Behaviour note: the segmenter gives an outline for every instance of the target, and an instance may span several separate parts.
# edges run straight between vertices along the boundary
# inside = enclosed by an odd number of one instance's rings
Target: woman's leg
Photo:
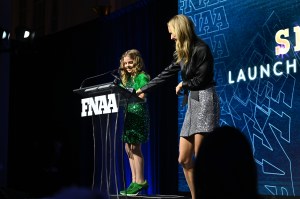
[[[178,162],[182,165],[184,174],[188,185],[191,192],[192,198],[193,199],[194,199],[194,194],[193,175],[193,161],[192,163],[193,151],[194,148],[193,143],[194,137],[193,136],[186,138],[180,137],[179,144],[179,155]]]
[[[193,166],[194,168],[193,159],[193,155],[195,155],[198,151],[201,141],[203,137],[201,134],[196,134],[186,138],[182,137],[180,137],[179,144],[179,155],[178,162],[182,165],[185,177],[188,185],[191,192],[192,199],[195,199],[195,187],[193,177]]]
[[[194,146],[195,156],[196,158],[199,150],[199,148],[202,142],[204,136],[201,134],[195,134],[194,137]]]

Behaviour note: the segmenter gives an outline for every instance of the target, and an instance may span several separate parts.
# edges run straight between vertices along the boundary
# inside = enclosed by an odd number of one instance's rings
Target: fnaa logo
[[[81,99],[82,108],[81,117],[90,116],[94,114],[95,115],[106,114],[118,112],[118,106],[117,108],[116,98],[115,94],[107,94],[109,95],[105,95],[87,98]]]

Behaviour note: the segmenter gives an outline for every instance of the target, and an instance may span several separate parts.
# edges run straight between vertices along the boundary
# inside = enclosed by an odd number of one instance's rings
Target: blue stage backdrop
[[[248,137],[252,145],[258,172],[258,186],[260,195],[287,196],[300,196],[300,190],[300,116],[299,112],[300,106],[300,88],[299,84],[300,76],[299,70],[300,32],[300,0],[261,0],[257,1],[251,0],[209,0],[205,1],[197,0],[178,0],[178,13],[187,15],[194,21],[198,35],[208,43],[212,50],[215,58],[215,79],[217,83],[217,88],[221,101],[221,125],[229,125],[237,127]],[[179,167],[179,192],[189,192],[181,167]],[[180,131],[185,111],[179,108],[178,126]],[[182,98],[177,105],[180,106]]]

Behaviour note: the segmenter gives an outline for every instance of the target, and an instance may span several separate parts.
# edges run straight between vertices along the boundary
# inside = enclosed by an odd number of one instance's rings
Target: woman
[[[132,177],[132,181],[128,188],[120,192],[121,195],[125,195],[132,196],[136,195],[142,190],[148,188],[148,184],[144,177],[144,159],[141,146],[144,142],[148,141],[149,127],[149,116],[147,107],[147,103],[129,103],[126,112],[126,116],[124,126],[124,134],[122,135],[122,139],[125,144],[125,150],[128,156]],[[132,49],[125,52],[122,56],[120,60],[120,76],[122,81],[121,85],[127,88],[132,88],[136,90],[140,88],[148,83],[150,79],[149,75],[143,71],[144,65],[143,60],[139,51],[135,49]],[[145,94],[140,94],[139,97],[141,98],[145,98]]]
[[[161,72],[158,76],[153,79],[146,85],[137,91],[137,94],[146,93],[150,92],[152,89],[168,80],[172,76],[177,75],[180,70],[181,72],[182,81],[176,86],[175,91],[178,96],[183,89],[186,98],[188,101],[188,107],[182,127],[179,142],[179,153],[178,162],[182,165],[185,177],[191,193],[192,199],[195,199],[195,187],[193,179],[193,169],[194,165],[193,160],[193,156],[196,156],[200,145],[204,135],[215,130],[213,129],[219,125],[219,116],[220,112],[219,107],[219,99],[215,90],[214,71],[214,62],[212,54],[208,45],[196,35],[193,22],[186,16],[181,14],[179,15],[175,15],[167,24],[168,30],[171,36],[171,40],[175,40],[175,50],[173,62]]]

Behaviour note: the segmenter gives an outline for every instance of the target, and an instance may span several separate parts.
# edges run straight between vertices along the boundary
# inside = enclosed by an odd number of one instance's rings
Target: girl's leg
[[[127,143],[125,145],[125,150],[127,154],[129,161],[131,172],[132,178],[132,182],[136,182],[136,170],[135,166],[133,153],[131,149],[132,147],[132,145]]]
[[[131,149],[133,157],[133,162],[135,170],[136,177],[136,181],[135,182],[139,184],[144,183],[145,179],[144,178],[144,158],[142,153],[141,144],[132,144],[131,147]]]

